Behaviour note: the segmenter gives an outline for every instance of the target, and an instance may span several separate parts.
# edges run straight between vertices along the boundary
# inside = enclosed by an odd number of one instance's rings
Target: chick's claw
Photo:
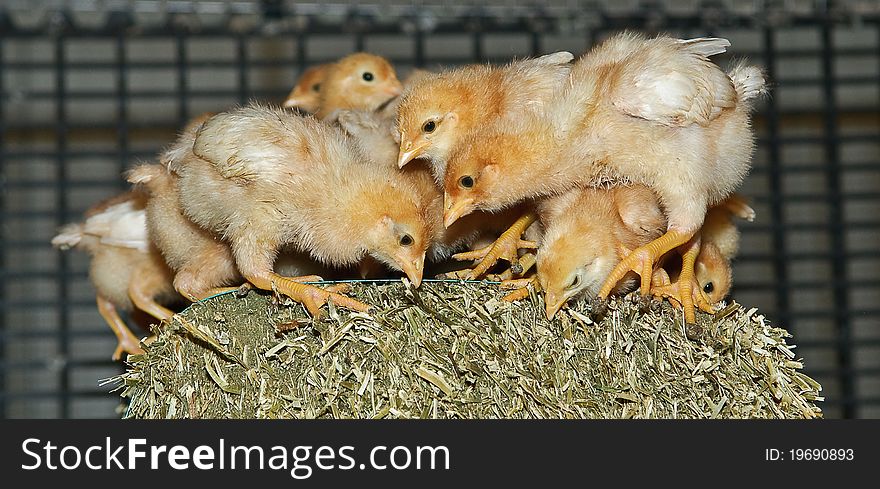
[[[513,302],[525,299],[529,297],[529,286],[539,289],[539,284],[535,276],[531,277],[518,279],[503,280],[499,286],[502,289],[515,289],[503,297],[502,297],[501,301]]]
[[[514,302],[525,299],[529,297],[529,289],[526,287],[522,287],[524,288],[517,289],[505,295],[501,300],[507,302]]]
[[[332,300],[336,305],[361,312],[366,312],[370,309],[369,305],[347,296],[311,285],[302,283],[290,278],[272,274],[271,279],[272,287],[277,291],[303,304],[313,317],[318,317],[320,314],[320,309],[328,300]]]
[[[351,285],[347,283],[339,283],[328,286],[323,289],[329,292],[340,294],[345,294],[351,290]]]
[[[537,287],[538,282],[535,277],[528,277],[530,278],[512,279],[502,281],[499,287],[503,289],[518,289],[525,288],[531,285]]]
[[[491,245],[478,250],[456,254],[452,257],[457,260],[480,260],[478,264],[471,270],[469,278],[475,279],[482,276],[501,259],[508,261],[512,267],[516,266],[520,249],[537,249],[537,243],[521,239],[522,235],[529,226],[537,220],[537,216],[533,213],[529,213],[520,218]]]
[[[682,269],[678,280],[674,283],[666,285],[656,286],[652,289],[652,294],[659,297],[665,297],[681,305],[684,311],[686,323],[691,324],[696,323],[695,306],[699,307],[702,311],[714,314],[717,310],[711,303],[708,297],[697,280],[694,271],[695,262],[700,250],[700,238],[698,234],[686,244],[685,252],[682,257]]]
[[[637,248],[619,262],[604,283],[598,295],[602,299],[606,299],[617,284],[628,272],[632,271],[640,275],[640,290],[642,295],[649,295],[653,274],[653,266],[665,253],[689,241],[692,236],[675,230],[670,230],[661,237],[643,246]],[[690,268],[693,274],[693,261]]]
[[[681,279],[677,282],[665,285],[652,287],[651,292],[653,296],[661,299],[664,298],[668,300],[674,305],[679,307],[683,307],[682,296],[682,292]],[[693,278],[690,288],[691,290],[691,303],[703,311],[712,314],[717,313],[717,308],[711,304],[706,295],[699,286],[699,283]]]

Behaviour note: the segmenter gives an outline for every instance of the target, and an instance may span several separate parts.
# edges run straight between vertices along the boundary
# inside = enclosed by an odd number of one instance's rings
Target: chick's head
[[[416,287],[420,285],[422,278],[426,251],[430,243],[431,232],[426,210],[407,185],[377,188],[383,195],[367,196],[359,213],[367,227],[365,242],[367,252],[370,256],[394,269],[403,271]]]
[[[445,161],[461,133],[461,113],[462,106],[461,94],[451,86],[442,83],[442,78],[426,75],[414,83],[403,95],[398,107],[397,124],[400,146],[397,165],[401,168],[414,159],[423,157],[435,162]]]
[[[366,53],[355,53],[340,60],[329,69],[320,88],[320,106],[318,110],[318,118],[324,118],[337,109],[357,109],[374,110],[390,100],[400,95],[402,91],[402,86],[391,64],[382,57]]]
[[[444,225],[448,228],[459,219],[477,210],[483,210],[492,212],[500,210],[516,202],[507,202],[503,200],[506,180],[502,166],[504,156],[491,138],[481,142],[472,138],[467,139],[453,151],[447,164],[443,185],[444,189]]]
[[[546,314],[551,320],[555,315],[570,299],[583,295],[594,297],[599,291],[603,282],[616,264],[615,253],[607,236],[584,228],[573,221],[571,226],[556,226],[546,235],[537,255],[537,276],[545,296]]]
[[[707,295],[711,303],[717,303],[726,297],[730,291],[732,282],[732,269],[729,261],[725,258],[714,244],[704,242],[700,252],[695,263],[694,270],[697,281]]]
[[[291,108],[298,108],[309,113],[313,113],[318,110],[319,105],[321,85],[324,80],[331,64],[323,64],[307,68],[301,76],[283,104],[284,107]]]

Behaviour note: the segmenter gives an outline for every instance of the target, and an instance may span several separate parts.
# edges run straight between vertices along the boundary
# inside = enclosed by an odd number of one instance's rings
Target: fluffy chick
[[[435,178],[442,183],[446,161],[450,153],[463,136],[477,129],[496,126],[505,127],[519,125],[523,116],[541,113],[548,102],[568,79],[573,55],[567,52],[558,52],[537,58],[514,61],[504,66],[472,65],[437,74],[423,74],[416,78],[403,94],[398,105],[397,125],[400,142],[398,165],[402,167],[415,158],[424,158],[430,161]]]
[[[328,68],[319,93],[319,105],[315,116],[323,120],[339,109],[353,109],[376,110],[402,93],[402,86],[392,66],[385,58],[367,53],[355,53],[339,60]]]
[[[749,168],[754,139],[749,120],[751,102],[765,87],[760,69],[739,65],[727,75],[707,58],[725,51],[729,43],[722,39],[681,40],[664,37],[649,39],[633,34],[620,34],[600,45],[575,63],[570,81],[541,116],[532,118],[517,131],[474,134],[458,147],[450,158],[444,181],[446,225],[475,210],[497,210],[529,198],[558,194],[576,186],[592,186],[606,182],[637,183],[646,185],[660,197],[669,224],[667,234],[637,249],[615,268],[599,292],[603,299],[630,270],[640,273],[642,294],[650,292],[652,266],[665,252],[683,245],[682,291],[686,320],[694,323],[694,302],[709,311],[708,299],[693,288],[693,264],[699,251],[699,239],[695,238],[709,206],[726,198],[741,181]]]
[[[283,107],[288,108],[297,108],[307,113],[314,113],[318,110],[320,101],[320,91],[324,80],[332,64],[328,63],[310,67],[303,72],[296,84],[283,103]]]
[[[560,195],[543,200],[537,210],[544,230],[537,256],[537,279],[544,292],[547,316],[551,318],[571,298],[583,295],[595,297],[605,279],[620,260],[619,255],[621,248],[634,249],[662,235],[666,228],[666,220],[652,191],[641,185],[575,189]],[[622,293],[630,290],[635,280],[626,280],[617,285],[615,292]]]
[[[52,241],[53,246],[63,249],[76,248],[90,253],[89,277],[96,290],[96,299],[99,312],[117,337],[118,344],[111,358],[119,361],[124,353],[133,354],[143,353],[138,340],[119,315],[120,311],[131,312],[141,310],[160,320],[170,318],[174,313],[162,305],[174,304],[180,300],[172,287],[170,271],[155,248],[150,245],[145,222],[145,195],[135,191],[118,195],[93,206],[86,213],[84,222],[66,225]]]
[[[231,246],[237,267],[244,277],[259,289],[275,289],[300,301],[315,315],[330,293],[297,283],[273,273],[272,265],[280,249],[287,246],[309,254],[318,261],[333,266],[348,266],[356,263],[367,254],[397,270],[403,270],[415,285],[421,282],[425,252],[430,242],[426,213],[412,185],[379,168],[365,172],[364,156],[341,130],[310,117],[300,117],[275,108],[252,105],[219,114],[205,122],[188,151],[165,161],[168,168],[179,176],[180,203],[186,215],[200,227],[224,238]],[[364,311],[368,306],[343,296],[333,295],[334,303]]]
[[[181,132],[174,144],[161,155],[163,164],[148,164],[136,166],[127,173],[129,182],[143,187],[150,196],[146,206],[146,222],[151,240],[169,265],[174,274],[173,283],[176,290],[182,295],[193,301],[209,296],[228,288],[237,286],[245,280],[238,271],[228,243],[206,230],[196,225],[184,214],[180,204],[179,179],[177,175],[169,171],[166,166],[189,154],[201,125],[216,114],[206,113],[191,120]],[[328,270],[312,260],[305,254],[291,250],[284,250],[279,256],[274,266],[277,273],[283,276],[319,280],[318,274],[327,274]]]

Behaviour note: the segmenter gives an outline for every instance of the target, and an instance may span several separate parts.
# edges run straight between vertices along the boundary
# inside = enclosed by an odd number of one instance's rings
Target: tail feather
[[[708,57],[724,53],[731,44],[729,40],[722,38],[693,38],[695,39],[683,40],[680,41],[688,51],[703,56]]]
[[[67,250],[76,247],[82,240],[84,231],[82,223],[72,223],[66,225],[59,230],[59,234],[54,237],[51,241],[53,247],[63,250]]]
[[[540,64],[551,65],[564,65],[570,63],[574,59],[574,55],[567,51],[560,51],[558,52],[552,53],[541,56],[535,59],[535,63],[536,62]]]
[[[737,95],[739,103],[744,103],[752,101],[767,92],[767,85],[764,72],[759,67],[747,65],[743,62],[740,62],[729,71],[728,75],[731,79],[734,85]]]

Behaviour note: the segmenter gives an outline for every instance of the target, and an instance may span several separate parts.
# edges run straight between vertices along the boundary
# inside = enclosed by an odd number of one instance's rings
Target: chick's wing
[[[653,41],[643,50],[632,55],[633,62],[626,63],[616,85],[613,97],[613,105],[628,115],[671,126],[685,126],[695,123],[704,125],[718,116],[724,108],[733,107],[737,100],[735,89],[729,78],[709,60],[709,56],[723,53],[730,44],[726,39],[712,38],[701,38],[686,40],[660,38]]]
[[[192,147],[193,154],[211,163],[223,178],[247,181],[254,181],[264,176],[276,174],[278,169],[288,166],[291,162],[291,147],[299,143],[300,139],[282,117],[265,117],[265,111],[248,107],[242,110],[221,113],[207,120],[198,131]]]

